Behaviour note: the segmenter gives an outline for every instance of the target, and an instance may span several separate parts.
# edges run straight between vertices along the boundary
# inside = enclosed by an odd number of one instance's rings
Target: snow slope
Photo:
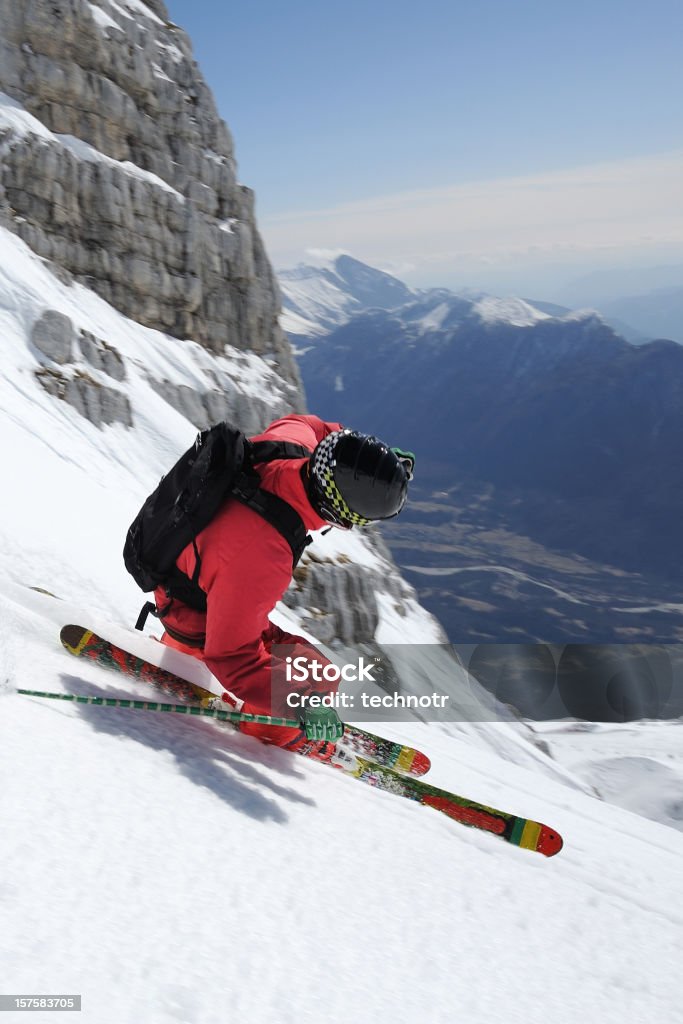
[[[345,322],[353,313],[354,307],[360,308],[358,301],[344,293],[341,287],[332,280],[312,272],[306,275],[303,268],[298,273],[289,271],[289,276],[285,276],[286,272],[281,272],[280,283],[284,293],[284,308],[280,318],[281,327],[288,333],[313,337],[325,335],[330,325]]]
[[[146,369],[192,387],[203,380],[205,351],[132,324],[85,289],[62,285],[14,236],[0,232],[0,423],[5,487],[0,515],[0,986],[4,993],[81,993],[87,1024],[305,1024],[316,1021],[473,1022],[676,1022],[680,1015],[682,833],[597,799],[580,779],[533,748],[517,725],[392,723],[384,732],[424,748],[433,759],[433,783],[549,823],[564,833],[566,849],[552,861],[508,846],[439,815],[203,721],[49,702],[16,694],[17,687],[121,696],[144,688],[66,655],[57,639],[59,623],[84,616],[131,624],[141,601],[119,558],[125,527],[163,468],[191,441],[194,429],[149,386]],[[32,322],[47,305],[71,316],[76,326],[107,337],[124,355],[136,428],[96,427],[48,395],[35,382],[36,356],[27,341]],[[383,639],[434,642],[435,624],[415,605],[403,619],[381,599]],[[248,392],[271,386],[266,363],[243,353],[227,353],[223,367]],[[324,539],[332,553],[382,562],[353,537]],[[57,599],[29,588],[49,588]]]
[[[683,832],[683,730],[681,721],[654,720],[613,724],[568,721],[560,723],[533,723],[533,730],[552,745],[553,752],[570,771],[587,782],[605,799],[620,806]]]
[[[7,693],[0,700],[3,829],[0,835],[2,928],[0,939],[3,991],[83,994],[83,1021],[212,1024],[232,1020],[260,1024],[337,1020],[410,1022],[587,1020],[610,1024],[679,1020],[683,866],[681,834],[510,764],[503,771],[495,754],[421,724],[391,728],[431,752],[434,782],[551,822],[565,834],[566,849],[552,861],[516,849],[408,803],[204,722],[125,711],[60,705]],[[3,645],[2,677],[14,685],[123,695],[132,687],[101,669],[69,659],[59,648],[51,625],[73,607],[5,584],[2,591],[2,619],[13,646]]]

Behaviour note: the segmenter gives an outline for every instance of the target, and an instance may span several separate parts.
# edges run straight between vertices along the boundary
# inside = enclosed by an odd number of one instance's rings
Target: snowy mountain
[[[330,652],[393,646],[398,684],[407,693],[428,681],[452,692],[456,709],[479,708],[475,719],[386,722],[381,731],[429,752],[434,784],[551,824],[564,833],[565,850],[551,861],[452,822],[442,815],[206,721],[32,698],[16,690],[150,698],[151,688],[64,653],[57,634],[67,620],[124,631],[134,622],[142,598],[123,569],[121,550],[127,525],[161,474],[209,420],[229,416],[251,431],[303,400],[290,352],[276,325],[277,300],[246,192],[231,176],[231,148],[184,38],[159,0],[36,0],[19,5],[0,0],[2,102],[0,106],[0,412],[4,488],[0,522],[0,876],[2,996],[80,994],[85,1024],[224,1024],[306,1024],[318,1019],[443,1024],[463,1015],[474,1024],[510,1019],[674,1021],[679,1008],[681,845],[679,793],[683,775],[679,733],[661,723],[618,728],[577,723],[533,729],[496,703],[443,645],[440,626],[419,604],[378,536],[332,533],[317,537],[274,621],[329,644]],[[54,1019],[39,1008],[36,1022]]]
[[[401,311],[400,316],[411,323],[421,319],[424,329],[454,326],[466,313],[479,318],[483,323],[506,322],[519,326],[526,326],[548,317],[563,319],[590,315],[546,303],[514,297],[502,298],[475,292],[454,293],[443,288],[413,290],[396,278],[347,255],[321,259],[315,264],[302,264],[292,269],[281,269],[278,274],[283,306],[281,324],[294,344],[321,338],[358,315],[374,310]]]
[[[445,1024],[464,1009],[476,1024],[509,1019],[511,999],[524,1018],[534,1020],[539,1006],[561,1024],[598,1014],[602,1022],[658,1018],[676,1020],[682,923],[673,908],[683,880],[678,792],[683,781],[680,729],[663,725],[535,727],[554,760],[529,741],[529,729],[513,722],[384,723],[382,732],[429,751],[432,783],[551,822],[566,838],[563,853],[551,862],[451,822],[443,816],[372,788],[205,722],[124,710],[59,704],[16,694],[17,688],[149,699],[148,688],[67,656],[56,637],[64,620],[133,623],[140,599],[120,565],[122,530],[166,463],[192,428],[146,381],[147,364],[162,365],[178,385],[190,387],[201,377],[201,350],[135,324],[81,286],[65,286],[16,237],[2,233],[0,285],[4,355],[0,387],[6,478],[13,483],[1,517],[0,768],[3,811],[11,824],[0,837],[3,920],[0,947],[4,985],[12,993],[79,993],[88,1024],[143,1020],[148,1024],[222,1024],[228,1009],[248,1024],[317,1020],[323,991],[328,1016]],[[38,360],[27,344],[29,325],[45,302],[91,333],[106,334],[123,354],[134,429],[119,423],[97,427],[66,402],[57,402],[32,379]],[[422,658],[436,635],[416,604],[388,590],[381,601],[380,640],[402,644]],[[332,535],[316,541],[316,558],[354,566],[373,557],[355,538]],[[246,388],[260,388],[264,366],[257,358],[226,352],[225,363]],[[285,627],[302,629],[306,608],[279,607],[273,617]],[[388,586],[392,567],[375,554],[376,575]],[[459,679],[456,686],[471,694],[475,681]]]
[[[406,574],[456,643],[468,637],[484,640],[587,640],[622,643],[624,638],[677,642],[683,635],[676,563],[670,556],[677,544],[677,495],[682,487],[675,451],[682,437],[683,354],[674,343],[628,344],[594,310],[575,311],[534,300],[434,289],[417,293],[398,308],[343,312],[344,323],[322,332],[298,356],[311,407],[332,409],[344,423],[361,425],[417,451],[419,469],[407,511],[385,536]]]
[[[321,260],[315,265],[300,264],[297,268],[281,270],[278,275],[282,298],[283,308],[280,323],[294,343],[322,336],[334,327],[345,322],[354,315],[371,308],[393,309],[409,301],[415,293],[393,276],[364,264],[348,255],[341,255],[327,260]]]
[[[680,881],[680,835],[675,829],[621,809],[626,754],[615,754],[600,778],[615,804],[601,804],[584,778],[597,772],[599,734],[578,774],[571,764],[584,756],[580,732],[562,736],[562,764],[539,749],[546,738],[510,721],[384,723],[383,732],[429,750],[433,783],[549,821],[565,835],[567,847],[548,875],[547,864],[423,809],[292,757],[206,723],[101,708],[66,706],[16,694],[18,688],[100,695],[150,695],[144,686],[68,658],[56,638],[64,620],[132,624],[141,598],[120,563],[123,532],[145,494],[193,433],[192,425],[149,380],[151,372],[193,395],[222,372],[242,394],[271,408],[282,396],[282,381],[258,355],[227,349],[220,356],[132,321],[82,285],[64,282],[17,237],[0,233],[0,307],[4,313],[0,401],[6,477],[12,485],[0,519],[2,641],[0,645],[0,757],[3,805],[13,827],[3,830],[1,882],[5,926],[0,940],[4,985],[13,992],[81,993],[84,1019],[95,1024],[133,1020],[159,1024],[224,1021],[227,1005],[247,1023],[317,1019],[320,1007],[282,1004],[292,979],[304,972],[306,986],[326,993],[326,1013],[363,1019],[387,1013],[405,1022],[451,1020],[454,985],[474,1020],[497,1019],[490,979],[480,964],[494,956],[502,989],[528,1016],[541,999],[561,1022],[589,1005],[604,1015],[646,1011],[654,988],[663,1015],[677,1004],[678,992],[666,963],[680,937],[670,909]],[[440,653],[438,628],[416,603],[381,551],[355,537],[334,534],[318,540],[309,570],[365,566],[377,596],[376,640],[405,646],[438,678],[455,664]],[[123,392],[133,424],[96,422],[43,387],[35,374],[58,369],[70,378]],[[61,314],[73,328],[70,362],[57,363],[32,342],[33,328],[47,308]],[[301,605],[296,587],[292,599],[273,613],[277,622],[299,630],[321,622],[320,609]],[[586,930],[585,947],[594,965],[578,996],[566,968],[579,927]],[[90,338],[105,338],[121,381],[86,360]],[[480,691],[474,679],[458,675],[450,686],[470,699]],[[643,754],[659,784],[664,770],[676,781],[678,768]],[[674,797],[656,807],[662,823],[675,824]],[[619,927],[624,912],[642,937],[635,945]],[[630,966],[615,993],[614,956]],[[644,872],[652,877],[646,900],[633,898]],[[620,880],[604,890],[617,859]],[[529,906],[542,923],[527,929]],[[410,690],[412,669],[403,668],[403,685]]]
[[[562,318],[547,317],[520,300],[510,303],[486,299],[467,305],[457,298],[426,310],[421,302],[392,312],[370,311],[335,330],[299,360],[312,407],[330,408],[345,422],[366,424],[381,436],[397,438],[417,451],[424,479],[433,483],[470,478],[527,494],[521,512],[531,536],[628,569],[675,573],[670,556],[678,532],[676,495],[683,487],[675,452],[682,439],[683,349],[669,341],[634,347],[621,339],[596,316],[575,314]],[[591,531],[583,529],[588,515]]]

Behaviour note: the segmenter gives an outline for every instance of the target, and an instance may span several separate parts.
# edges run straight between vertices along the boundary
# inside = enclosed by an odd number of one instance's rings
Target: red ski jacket
[[[198,612],[174,598],[162,621],[167,628],[164,643],[203,659],[222,685],[244,705],[244,710],[298,717],[289,707],[271,705],[272,644],[297,644],[293,656],[305,655],[326,663],[325,659],[302,638],[284,632],[269,622],[269,614],[292,581],[292,552],[285,538],[259,514],[238,501],[228,501],[208,526],[196,538],[201,564],[199,582],[207,597],[207,612]],[[307,530],[317,530],[327,525],[318,515],[308,500],[301,474],[306,458],[271,461],[257,467],[263,488],[281,497],[299,513]],[[291,414],[276,421],[251,440],[283,440],[299,444],[311,450],[329,433],[341,429],[341,424],[324,422],[317,417]],[[197,563],[192,543],[186,547],[175,563],[182,572],[192,578]],[[162,588],[156,592],[157,606],[162,609],[169,602]],[[262,733],[254,728],[245,731]]]

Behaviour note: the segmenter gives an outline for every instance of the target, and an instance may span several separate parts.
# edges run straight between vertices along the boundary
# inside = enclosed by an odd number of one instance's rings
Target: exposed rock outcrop
[[[0,0],[0,224],[16,234],[48,267],[28,253],[22,265],[27,299],[18,316],[17,333],[30,349],[32,377],[42,389],[101,428],[116,423],[143,429],[154,438],[159,395],[198,429],[229,418],[248,433],[257,433],[280,414],[304,408],[303,390],[289,343],[278,325],[279,291],[256,226],[252,191],[237,183],[232,141],[194,60],[187,35],[170,22],[162,0]],[[409,591],[385,552],[365,566],[340,557],[307,562],[286,598],[318,637],[331,642],[372,644],[382,612],[375,592],[394,595],[398,606]],[[24,260],[24,245],[14,247]]]
[[[74,330],[71,318],[55,310],[47,310],[34,324],[31,334],[32,343],[44,357],[58,364],[71,363],[73,356]]]
[[[415,592],[401,577],[381,536],[376,530],[365,534],[365,540],[376,561],[376,566],[355,563],[346,558],[321,558],[314,549],[306,554],[294,574],[294,579],[284,599],[288,607],[309,613],[302,624],[324,643],[359,644],[372,644],[380,621],[379,594],[392,601],[394,612],[399,616],[408,616],[410,602],[415,600]]]
[[[126,395],[119,390],[103,385],[89,375],[77,370],[71,373],[60,372],[46,367],[36,371],[36,378],[49,394],[69,403],[83,416],[97,426],[109,425],[118,422],[132,427],[132,414],[129,401]]]
[[[255,223],[252,191],[237,183],[232,141],[192,55],[189,37],[169,20],[163,2],[135,0],[0,0],[0,89],[18,102],[15,116],[0,118],[0,197],[6,223],[41,256],[54,262],[134,320],[180,338],[191,338],[218,354],[228,345],[272,357],[284,379],[298,386],[298,373],[288,344],[278,325],[279,299],[276,283]]]
[[[202,391],[183,385],[177,385],[165,380],[159,381],[150,378],[150,384],[169,404],[183,415],[200,430],[222,420],[228,420],[237,424],[248,434],[255,434],[264,429],[271,420],[285,414],[288,410],[284,403],[274,404],[256,396],[248,396],[234,387]]]
[[[31,333],[31,340],[41,367],[34,373],[41,386],[51,395],[70,404],[83,416],[99,427],[118,422],[128,426],[134,425],[130,402],[124,391],[115,385],[126,380],[125,365],[119,351],[90,332],[81,331],[77,338],[71,317],[49,308],[34,323]],[[102,380],[102,376],[110,378],[114,386]],[[87,364],[94,374],[83,368],[83,363]]]

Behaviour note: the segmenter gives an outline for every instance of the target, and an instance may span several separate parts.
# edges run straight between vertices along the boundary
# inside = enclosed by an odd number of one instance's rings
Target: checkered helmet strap
[[[372,521],[355,512],[348,506],[334,478],[334,472],[336,465],[335,453],[338,442],[342,437],[351,433],[347,430],[331,432],[317,445],[310,462],[310,471],[320,497],[323,510],[332,516],[335,521],[347,524],[360,526],[368,524]]]

